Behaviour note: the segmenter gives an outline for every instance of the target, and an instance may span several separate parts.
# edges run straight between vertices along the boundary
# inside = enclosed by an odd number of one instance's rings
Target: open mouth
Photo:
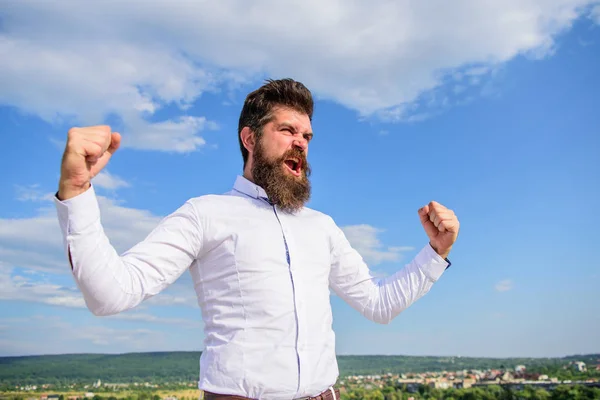
[[[302,160],[295,158],[287,158],[284,163],[288,170],[294,175],[298,177],[301,176],[302,170]]]

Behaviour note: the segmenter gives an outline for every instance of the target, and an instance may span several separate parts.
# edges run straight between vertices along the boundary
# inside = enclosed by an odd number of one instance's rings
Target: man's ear
[[[256,136],[254,132],[248,127],[244,127],[240,133],[241,139],[244,146],[248,151],[252,153],[254,149],[256,142]]]

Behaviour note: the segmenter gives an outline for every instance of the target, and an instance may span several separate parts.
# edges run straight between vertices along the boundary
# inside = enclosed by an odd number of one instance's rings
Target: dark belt
[[[204,392],[204,400],[255,400],[250,398],[237,395],[229,395],[217,394],[205,391]],[[301,398],[304,400],[340,400],[340,394],[339,389],[334,389],[335,397],[331,390],[328,389],[316,396],[311,397],[307,397]]]

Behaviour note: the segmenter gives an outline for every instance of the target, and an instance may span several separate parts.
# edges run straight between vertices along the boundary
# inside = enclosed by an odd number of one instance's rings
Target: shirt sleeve
[[[191,264],[200,252],[202,240],[202,230],[193,204],[188,201],[158,224],[146,238],[121,255],[113,247],[103,229],[98,201],[93,186],[85,192],[68,200],[62,201],[55,197],[55,202],[66,254],[71,264],[72,274],[89,310],[96,315],[111,315],[133,308],[145,300],[157,294],[177,279]]]
[[[384,324],[388,323],[429,291],[449,265],[449,262],[436,253],[429,244],[422,248],[416,256],[401,269],[392,275],[384,278],[378,278],[374,276],[361,256],[350,244],[341,229],[335,225],[333,229],[332,246],[332,261],[330,275],[330,287],[341,298],[367,318],[375,322]]]

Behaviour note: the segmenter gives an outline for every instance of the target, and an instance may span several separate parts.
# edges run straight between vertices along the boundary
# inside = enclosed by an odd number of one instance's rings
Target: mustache
[[[280,158],[279,163],[283,163],[286,159],[291,158],[296,158],[300,160],[301,166],[300,170],[304,172],[307,178],[311,175],[311,167],[307,160],[306,153],[302,150],[297,148],[293,148],[286,151]]]
[[[295,148],[288,150],[280,157],[281,162],[289,158],[298,158],[302,163],[302,168],[308,167],[308,164],[305,152],[302,150]]]

